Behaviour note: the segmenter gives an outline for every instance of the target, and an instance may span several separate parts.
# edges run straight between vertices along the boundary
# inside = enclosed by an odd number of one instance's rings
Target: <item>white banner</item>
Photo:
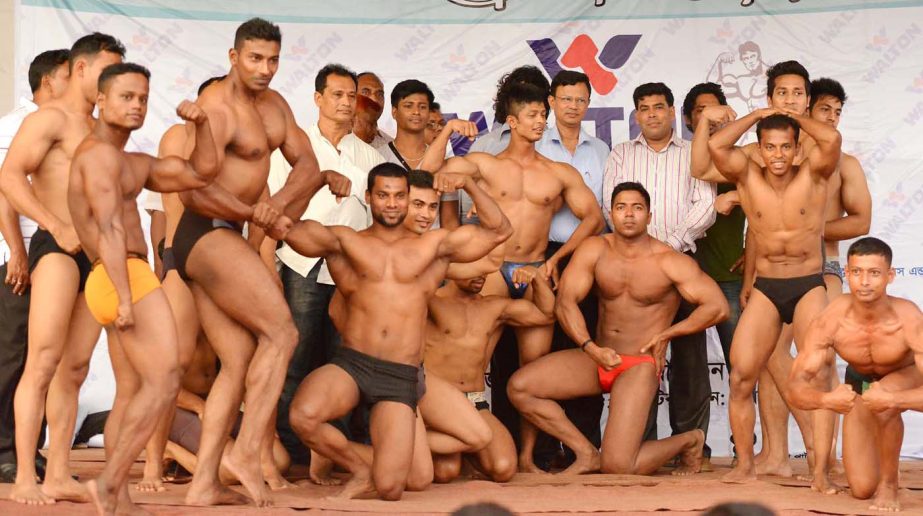
[[[173,108],[183,99],[192,99],[201,81],[226,72],[235,29],[240,22],[257,14],[280,24],[283,34],[281,65],[272,85],[288,99],[300,124],[309,125],[318,116],[312,100],[314,75],[324,63],[339,62],[358,72],[371,69],[384,79],[387,93],[400,79],[417,78],[430,85],[446,114],[474,120],[485,131],[494,117],[490,107],[498,78],[518,65],[536,65],[552,77],[559,69],[579,69],[590,75],[594,91],[585,128],[611,144],[633,137],[638,130],[632,119],[631,91],[642,82],[663,81],[673,89],[678,106],[691,85],[707,80],[721,83],[738,114],[765,104],[765,68],[776,62],[796,58],[816,77],[832,77],[842,82],[849,96],[841,125],[845,151],[856,155],[864,165],[874,199],[872,233],[893,246],[898,276],[890,293],[923,302],[923,216],[923,152],[923,0],[874,1],[799,0],[708,0],[684,2],[661,0],[588,0],[565,2],[550,0],[434,0],[324,2],[211,0],[202,2],[156,1],[22,0],[16,5],[16,93],[27,96],[26,70],[33,55],[48,49],[69,47],[78,36],[96,30],[116,35],[128,48],[127,58],[153,70],[150,110],[146,124],[133,138],[133,146],[153,153],[162,132],[177,120]],[[718,456],[730,453],[726,408],[727,375],[719,347],[712,334],[710,341],[714,396],[709,441]],[[923,419],[907,413],[904,453],[923,455]],[[381,125],[393,133],[388,109]],[[803,450],[799,439],[792,439],[792,453]],[[464,152],[467,145],[456,143],[456,152]],[[660,433],[670,427],[663,419]]]

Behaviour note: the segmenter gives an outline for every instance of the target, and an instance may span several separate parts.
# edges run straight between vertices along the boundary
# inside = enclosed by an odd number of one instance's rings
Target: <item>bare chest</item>
[[[270,153],[281,146],[285,139],[286,123],[283,113],[275,106],[264,104],[258,104],[254,106],[242,105],[235,106],[234,112],[236,121],[234,133],[228,150],[240,159],[247,161],[258,161],[268,158]]]
[[[764,230],[792,230],[812,228],[823,222],[823,218],[826,202],[826,184],[815,184],[807,173],[799,173],[782,189],[774,188],[762,175],[752,174],[746,185],[740,189],[742,204],[750,223]]]
[[[625,300],[641,306],[660,304],[669,296],[676,295],[676,291],[671,281],[667,278],[653,258],[629,260],[618,258],[605,258],[597,264],[595,274],[597,286],[603,298],[613,300]]]
[[[890,370],[906,363],[911,352],[907,344],[903,325],[898,321],[870,324],[856,324],[848,320],[844,320],[834,337],[834,347],[837,353],[846,361],[852,365],[865,368]]]
[[[539,164],[533,167],[524,167],[509,160],[502,160],[503,170],[496,171],[492,176],[489,192],[496,201],[502,204],[526,202],[541,207],[553,206],[559,198],[563,189],[563,183],[547,165]]]

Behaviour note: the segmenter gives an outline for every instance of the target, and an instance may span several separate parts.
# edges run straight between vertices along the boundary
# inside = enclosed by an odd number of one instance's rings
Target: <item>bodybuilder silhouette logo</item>
[[[579,69],[588,76],[594,91],[604,95],[610,93],[619,81],[613,72],[625,64],[633,52],[641,38],[641,34],[619,35],[611,37],[600,51],[594,41],[585,34],[580,34],[571,43],[562,54],[555,42],[549,38],[528,41],[529,45],[550,77],[554,77],[565,67],[571,69]]]

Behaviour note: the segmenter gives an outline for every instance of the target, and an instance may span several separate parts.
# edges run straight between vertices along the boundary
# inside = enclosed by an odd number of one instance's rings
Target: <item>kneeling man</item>
[[[806,410],[827,409],[843,414],[843,461],[852,496],[861,499],[874,498],[870,510],[900,511],[898,495],[899,459],[904,430],[901,414],[904,410],[923,410],[923,314],[912,301],[887,295],[887,285],[893,281],[896,272],[891,267],[892,252],[889,246],[879,239],[867,237],[854,242],[848,250],[846,274],[851,294],[839,296],[813,322],[809,328],[803,349],[796,359],[791,375],[790,386],[793,405]],[[848,363],[843,383],[830,392],[828,376],[837,354]],[[813,488],[832,495],[838,490],[827,478],[815,476]]]
[[[698,429],[656,441],[642,441],[651,401],[657,390],[667,344],[671,339],[701,331],[725,319],[730,310],[717,284],[699,269],[695,261],[648,235],[647,226],[651,216],[649,194],[640,183],[626,182],[616,186],[612,198],[613,233],[588,239],[578,247],[561,281],[555,312],[563,329],[580,348],[552,353],[522,368],[511,378],[508,389],[510,399],[520,412],[543,431],[559,439],[577,454],[577,460],[562,474],[583,474],[601,470],[607,473],[650,474],[680,453],[682,465],[674,474],[690,474],[700,471],[705,435]],[[600,453],[568,419],[557,401],[599,394],[610,392],[609,415]],[[599,322],[595,339],[591,337],[578,303],[586,297],[595,283],[599,293]],[[671,326],[681,299],[698,306],[687,319]]]

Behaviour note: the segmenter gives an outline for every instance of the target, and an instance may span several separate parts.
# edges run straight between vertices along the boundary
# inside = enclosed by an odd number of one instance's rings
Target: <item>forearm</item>
[[[464,189],[471,198],[477,210],[481,227],[493,231],[501,232],[510,226],[510,222],[504,214],[497,203],[481,188],[477,184],[473,179],[467,179]]]
[[[284,185],[271,199],[284,210],[284,214],[293,220],[299,220],[306,210],[311,197],[324,186],[324,174],[320,171],[316,160],[313,155],[305,155],[297,160],[288,176]]]
[[[675,240],[682,243],[682,248],[677,250],[681,252],[686,249],[691,249],[694,242],[703,236],[709,227],[714,224],[716,217],[716,212],[714,208],[714,187],[706,184],[703,186],[708,191],[702,192],[699,199],[695,201],[692,209],[687,213],[686,217],[672,234]]]
[[[533,302],[538,309],[544,314],[553,320],[555,307],[555,296],[548,281],[543,277],[538,274],[532,282],[533,294]]]
[[[696,128],[693,137],[691,146],[690,163],[692,176],[697,179],[705,179],[705,175],[711,167],[711,159],[708,148],[709,132],[709,125],[707,120],[703,117]]]
[[[593,214],[583,219],[568,239],[550,258],[550,260],[558,262],[568,256],[570,256],[585,239],[597,235],[602,231],[604,224],[601,214],[599,215]]]
[[[923,387],[916,387],[918,388],[905,390],[903,391],[893,392],[895,408],[902,410],[910,410],[923,411]]]
[[[62,221],[50,211],[46,209],[36,196],[32,187],[25,175],[12,173],[4,169],[0,175],[0,189],[15,212],[20,213],[33,220],[41,227],[51,231],[63,225]]]
[[[456,200],[454,201],[442,201],[440,205],[440,223],[441,227],[451,230],[457,229],[460,225],[459,216],[459,207],[460,201]]]
[[[101,225],[99,229],[98,248],[99,258],[115,289],[120,304],[131,303],[131,292],[127,264],[127,243],[125,231],[120,223],[111,223],[106,225]]]
[[[430,172],[435,172],[441,168],[445,160],[446,149],[453,130],[446,127],[441,131],[429,145],[419,166],[419,169]]]
[[[857,214],[855,215],[850,215],[827,222],[824,229],[824,238],[829,241],[839,241],[846,240],[862,236],[868,234],[870,226],[870,217],[864,214]]]
[[[810,410],[825,409],[826,405],[824,402],[824,398],[827,393],[816,388],[810,382],[801,380],[796,381],[793,377],[789,387],[789,395],[794,406],[802,410]]]
[[[198,415],[204,414],[205,406],[205,402],[202,398],[191,392],[181,387],[179,390],[176,403],[177,408],[193,412]]]
[[[11,254],[21,253],[24,257],[26,253],[18,215],[15,210],[2,193],[0,193],[0,233],[10,249]]]
[[[554,312],[560,326],[573,342],[579,345],[593,338],[590,334],[584,316],[580,310],[576,300],[559,298],[555,306]]]
[[[728,153],[735,147],[736,143],[760,118],[760,114],[757,110],[743,117],[737,119],[724,126],[709,138],[708,143],[710,154],[713,157],[716,152],[721,153]]]
[[[841,144],[841,139],[839,131],[835,128],[827,123],[818,121],[808,116],[800,115],[789,115],[797,121],[801,129],[815,140],[821,151],[825,153],[838,152]]]
[[[179,194],[180,199],[187,208],[206,217],[243,222],[251,220],[253,216],[253,207],[246,204],[219,185],[214,183],[205,187],[181,192]]]
[[[204,123],[196,124],[195,139],[195,147],[190,156],[189,161],[197,177],[204,182],[209,183],[214,180],[219,170],[218,155],[211,128],[209,121],[205,119]]]
[[[723,305],[719,302],[715,301],[710,301],[696,307],[690,315],[683,320],[673,325],[662,332],[663,336],[671,340],[680,337],[705,331],[706,329],[719,323],[726,319],[728,314],[727,302],[722,299]]]

